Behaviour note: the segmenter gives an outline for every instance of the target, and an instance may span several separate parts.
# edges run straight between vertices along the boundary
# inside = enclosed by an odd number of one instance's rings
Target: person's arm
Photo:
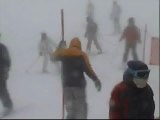
[[[125,39],[127,31],[127,28],[125,28],[121,36],[119,41],[123,41],[121,40]]]
[[[51,57],[51,60],[54,61],[60,60],[64,55],[65,53],[65,49],[66,45],[65,41],[60,41],[60,42],[56,50],[55,49],[55,53],[54,51]]]
[[[121,94],[119,88],[117,87],[115,87],[112,92],[111,95],[110,101],[109,104],[109,119],[122,119],[122,112],[121,108],[120,95]]]
[[[11,64],[11,60],[9,52],[7,48],[5,46],[5,51],[4,58],[6,62],[6,66],[10,68]]]
[[[58,46],[57,43],[50,38],[48,38],[49,43],[52,47],[56,48]]]
[[[101,89],[101,83],[97,76],[92,68],[91,64],[90,64],[88,56],[84,53],[83,52],[84,65],[85,63],[84,67],[85,65],[85,73],[93,80],[98,91],[102,90]]]

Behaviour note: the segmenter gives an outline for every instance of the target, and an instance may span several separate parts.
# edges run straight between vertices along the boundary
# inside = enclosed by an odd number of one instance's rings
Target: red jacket
[[[139,39],[140,41],[140,33],[139,29],[135,26],[127,26],[123,32],[122,37],[121,35],[121,39],[126,39],[126,41],[130,43],[134,43],[138,41]]]
[[[134,83],[130,82],[131,83],[127,83],[128,81],[126,82],[124,81],[116,85],[111,94],[111,96],[109,106],[109,118],[112,119],[142,119],[140,118],[147,119],[152,119],[154,118],[154,114],[155,106],[153,98],[153,94],[152,90],[148,84],[145,88],[143,88],[139,89],[134,86]]]

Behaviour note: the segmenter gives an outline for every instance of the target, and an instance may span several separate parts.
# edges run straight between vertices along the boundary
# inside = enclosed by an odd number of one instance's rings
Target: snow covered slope
[[[77,36],[81,39],[84,50],[86,45],[86,39],[82,36],[84,36],[86,21],[85,23],[86,10],[85,12],[87,0],[15,0],[0,0],[0,31],[2,34],[2,42],[6,44],[9,48],[12,60],[12,68],[8,82],[9,91],[13,100],[16,112],[5,118],[61,118],[62,108],[62,92],[60,74],[55,64],[50,64],[50,73],[46,74],[41,74],[42,61],[41,57],[27,74],[26,70],[28,67],[38,56],[38,43],[40,39],[40,33],[44,31],[58,43],[61,38],[60,13],[60,9],[64,7],[65,21],[65,38],[69,44],[71,38]],[[105,54],[90,58],[93,67],[102,82],[102,92],[97,92],[93,83],[88,77],[87,80],[87,97],[89,108],[88,118],[108,118],[108,104],[111,91],[116,84],[122,80],[123,70],[120,69],[124,47],[124,42],[119,43],[119,35],[115,36],[110,35],[112,32],[112,24],[109,18],[112,1],[107,0],[92,0],[96,8],[96,20],[99,26],[99,40]],[[125,27],[128,17],[132,16],[136,17],[136,21],[142,32],[142,39],[143,41],[144,25],[148,24],[148,32],[146,48],[146,62],[149,63],[150,40],[151,36],[159,36],[159,0],[136,0],[132,1],[126,0],[119,0],[119,2],[122,7],[123,12],[122,23],[122,27]],[[150,66],[151,72],[149,83],[152,87],[155,95],[154,99],[156,104],[155,116],[159,116],[159,71],[158,66]],[[142,57],[142,44],[138,46],[138,54],[141,59]],[[96,51],[95,47],[93,50]],[[1,105],[0,108],[2,110]]]

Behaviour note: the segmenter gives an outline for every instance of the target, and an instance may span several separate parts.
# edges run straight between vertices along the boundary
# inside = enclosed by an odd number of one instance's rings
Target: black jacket
[[[4,73],[9,71],[11,65],[11,61],[9,53],[7,47],[1,43],[0,44],[0,74]]]

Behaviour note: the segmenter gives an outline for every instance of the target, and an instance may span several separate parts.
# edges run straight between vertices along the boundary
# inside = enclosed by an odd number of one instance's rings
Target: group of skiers
[[[120,41],[125,38],[126,42],[125,51],[123,58],[123,62],[127,63],[128,66],[123,75],[123,80],[117,85],[113,88],[110,99],[109,106],[109,119],[153,119],[154,117],[155,105],[153,97],[154,95],[151,87],[149,86],[148,81],[150,70],[147,65],[143,62],[138,60],[138,57],[136,51],[136,45],[140,40],[140,32],[138,28],[135,24],[135,20],[132,16],[128,21],[128,26],[124,30],[120,39]],[[81,40],[77,37],[73,38],[70,43],[69,47],[66,46],[66,42],[62,40],[58,45],[49,39],[46,33],[41,33],[41,38],[39,46],[39,55],[44,57],[43,67],[42,70],[44,73],[47,72],[47,67],[49,59],[53,62],[60,61],[62,65],[61,72],[63,86],[64,98],[64,102],[67,113],[67,119],[87,119],[88,111],[87,107],[86,94],[86,81],[84,73],[92,79],[98,91],[101,91],[102,84],[99,78],[94,71],[90,63],[87,53],[82,50]],[[0,43],[0,97],[2,101],[3,105],[6,109],[5,113],[9,113],[13,108],[12,102],[7,89],[7,84],[6,80],[8,79],[11,62],[9,54],[7,49],[4,44]],[[90,0],[89,7],[87,17],[87,25],[86,29],[85,36],[88,40],[86,52],[90,52],[92,40],[94,42],[98,50],[98,54],[102,54],[102,49],[98,42],[97,37],[97,32],[98,30],[97,25],[94,21],[94,7]],[[115,34],[120,33],[121,29],[119,21],[120,19],[121,9],[119,5],[114,1],[111,15],[111,19],[113,20]],[[134,60],[128,61],[127,60],[128,53],[131,48],[132,50]],[[56,49],[53,53],[53,47],[56,47]]]

